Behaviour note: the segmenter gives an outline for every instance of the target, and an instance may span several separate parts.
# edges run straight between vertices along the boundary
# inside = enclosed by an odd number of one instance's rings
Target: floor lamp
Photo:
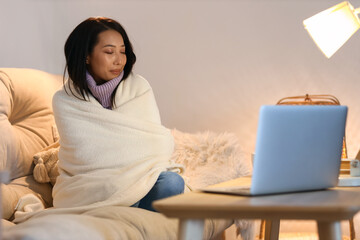
[[[316,44],[328,59],[342,46],[343,46],[348,39],[360,28],[360,21],[358,15],[360,12],[360,8],[355,9],[348,1],[344,1],[309,18],[303,21],[305,28],[308,32]],[[352,240],[355,239],[355,232],[354,228],[353,219],[349,219],[350,227],[350,237]]]

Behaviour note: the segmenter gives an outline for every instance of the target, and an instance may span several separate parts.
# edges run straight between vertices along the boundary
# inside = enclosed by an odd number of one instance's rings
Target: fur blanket
[[[115,100],[116,106],[113,110],[104,109],[93,96],[89,96],[89,101],[84,101],[66,93],[64,88],[55,94],[53,100],[53,110],[60,137],[59,164],[58,162],[59,173],[53,191],[54,207],[58,208],[81,207],[94,207],[114,205],[119,206],[130,206],[138,201],[147,194],[156,181],[160,173],[170,167],[169,159],[173,151],[174,144],[170,130],[161,125],[159,113],[151,87],[146,80],[138,75],[131,74],[128,78],[122,81],[117,88]]]

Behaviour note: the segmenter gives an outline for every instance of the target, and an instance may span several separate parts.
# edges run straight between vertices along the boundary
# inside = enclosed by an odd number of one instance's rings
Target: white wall
[[[2,31],[0,39],[0,67],[25,67],[41,69],[52,73],[61,74],[64,66],[63,45],[71,30],[86,17],[102,15],[115,18],[124,25],[133,43],[138,59],[134,70],[148,79],[152,85],[157,98],[164,125],[184,131],[193,132],[208,130],[219,132],[225,131],[234,132],[239,136],[242,145],[247,152],[254,151],[257,118],[260,104],[275,104],[281,97],[306,94],[332,94],[338,97],[342,104],[350,106],[347,125],[347,142],[350,157],[354,157],[360,147],[360,78],[360,32],[356,33],[343,48],[330,59],[326,59],[311,40],[301,23],[304,19],[339,2],[335,0],[200,0],[147,0],[119,1],[113,0],[97,1],[91,0],[0,0],[0,22]],[[355,0],[351,3],[356,7],[360,7],[360,0]]]

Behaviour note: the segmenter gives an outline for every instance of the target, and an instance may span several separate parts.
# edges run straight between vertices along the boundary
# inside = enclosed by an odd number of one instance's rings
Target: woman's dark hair
[[[124,70],[124,74],[123,79],[126,79],[131,72],[136,59],[132,46],[124,28],[116,21],[112,19],[103,17],[92,17],[85,20],[76,27],[71,33],[66,41],[64,49],[66,61],[66,64],[64,72],[64,83],[66,78],[65,76],[67,71],[69,77],[72,81],[76,92],[81,95],[83,100],[86,100],[86,97],[89,97],[90,90],[88,88],[86,80],[86,69],[87,71],[86,60],[87,56],[91,54],[95,46],[99,41],[98,37],[100,33],[109,30],[114,30],[120,33],[124,41],[125,49],[127,60]],[[72,94],[76,96],[71,88],[70,81],[68,81],[68,86]],[[114,104],[114,93],[112,96],[112,103]]]

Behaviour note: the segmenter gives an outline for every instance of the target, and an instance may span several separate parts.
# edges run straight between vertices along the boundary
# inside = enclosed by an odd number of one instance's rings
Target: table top
[[[340,220],[352,218],[360,209],[360,187],[338,187],[333,189],[307,192],[271,195],[251,197],[220,194],[205,193],[197,191],[187,193],[160,200],[154,202],[154,208],[168,217],[201,219],[206,218],[221,218],[272,219],[303,219],[326,220]],[[231,185],[231,181],[222,184],[226,186]]]

